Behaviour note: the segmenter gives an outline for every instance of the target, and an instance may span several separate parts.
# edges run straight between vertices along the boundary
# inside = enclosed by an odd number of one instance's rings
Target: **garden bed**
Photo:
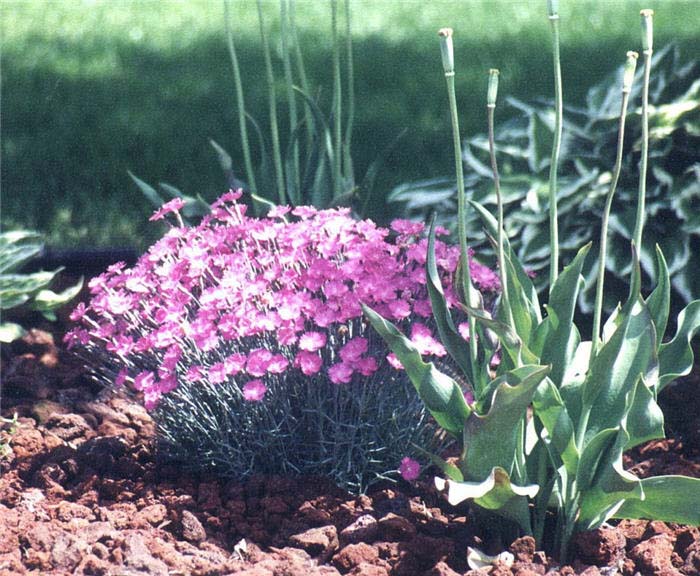
[[[467,546],[498,553],[498,544],[475,532],[467,507],[450,507],[432,487],[432,471],[426,471],[416,483],[378,486],[365,496],[354,497],[321,479],[270,477],[256,477],[241,483],[189,476],[158,460],[153,441],[154,423],[141,405],[96,386],[47,331],[33,330],[26,338],[2,349],[3,417],[18,413],[20,426],[10,440],[11,454],[0,463],[0,574],[183,575],[409,575],[451,575],[468,573]],[[599,574],[700,574],[700,531],[696,528],[644,521],[628,521],[578,536],[571,564],[564,566],[535,549],[533,540],[523,537],[510,547],[516,563],[490,568],[493,576],[572,573]],[[700,475],[700,403],[698,371],[663,393],[669,439],[651,442],[634,451],[625,464],[641,477],[662,474]]]

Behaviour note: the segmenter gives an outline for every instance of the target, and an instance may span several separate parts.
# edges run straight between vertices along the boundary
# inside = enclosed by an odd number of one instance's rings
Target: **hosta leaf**
[[[392,323],[386,320],[369,307],[363,305],[363,310],[373,327],[380,335],[402,364],[413,385],[426,406],[440,426],[454,435],[460,435],[471,411],[465,400],[463,391],[453,379],[437,370],[432,363],[425,363],[420,354],[411,341],[406,338]]]
[[[10,322],[2,322],[0,325],[0,342],[3,343],[8,344],[20,338],[26,334],[26,331],[18,324]]]
[[[433,313],[440,337],[441,342],[447,351],[470,381],[474,389],[480,390],[482,386],[475,381],[475,368],[472,364],[467,343],[456,329],[446,302],[435,259],[435,219],[432,220],[428,241],[426,266],[427,286]]]
[[[505,380],[495,390],[489,411],[484,417],[473,412],[464,428],[464,464],[462,469],[467,479],[478,479],[486,477],[494,467],[500,467],[512,474],[520,433],[519,424],[525,416],[537,387],[550,371],[548,366],[528,365],[513,370],[505,375]]]
[[[690,343],[695,334],[700,330],[700,300],[695,300],[683,309],[678,317],[678,328],[674,337],[670,342],[661,345],[659,349],[659,378],[658,391],[662,390],[665,386],[680,376],[688,374],[692,368],[694,356]]]
[[[631,392],[641,376],[648,377],[657,369],[656,346],[656,336],[654,327],[646,305],[639,299],[629,312],[622,312],[620,325],[608,342],[602,346],[593,361],[584,384],[583,395],[583,405],[592,407],[586,435],[588,439],[601,431],[619,425],[626,412],[627,395]]]
[[[550,378],[546,378],[537,388],[533,401],[534,414],[543,423],[549,438],[550,451],[554,451],[561,460],[572,477],[576,472],[579,459],[579,454],[575,440],[575,429],[558,389],[552,382]]]
[[[14,245],[8,245],[0,244],[0,274],[5,274],[18,271],[24,264],[39,254],[43,248],[43,244],[39,243],[34,244]],[[25,238],[34,238],[34,235],[25,236]]]
[[[694,526],[700,525],[700,479],[683,476],[657,476],[640,480],[644,495],[644,499],[627,499],[615,513],[614,517],[619,518],[659,520],[665,522],[672,522]]]
[[[31,309],[43,312],[52,310],[66,303],[76,297],[82,289],[83,283],[82,277],[77,283],[58,293],[46,289],[38,292],[31,303]]]
[[[518,523],[526,532],[530,532],[530,522],[527,498],[533,498],[539,490],[539,486],[535,485],[518,486],[512,483],[508,473],[500,467],[494,467],[488,474],[485,480],[481,482],[456,482],[451,480],[435,479],[436,486],[440,491],[447,490],[448,503],[455,505],[466,500],[472,500],[481,507],[495,512]]]

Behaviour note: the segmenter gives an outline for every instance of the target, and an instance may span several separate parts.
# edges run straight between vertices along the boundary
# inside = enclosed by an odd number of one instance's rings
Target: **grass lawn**
[[[211,200],[223,191],[224,182],[208,140],[214,138],[234,155],[235,166],[242,166],[231,70],[224,37],[223,4],[217,0],[6,0],[0,5],[2,33],[2,226],[39,228],[53,245],[134,245],[142,248],[160,232],[146,221],[151,208],[126,174],[128,169],[150,183],[164,181]],[[552,94],[551,52],[545,0],[352,0],[356,98],[354,161],[358,175],[404,127],[409,131],[387,164],[379,185],[384,191],[403,181],[448,174],[452,165],[448,112],[436,30],[448,25],[455,29],[458,93],[464,134],[485,130],[486,71],[493,66],[502,70],[501,93],[524,98]],[[565,99],[570,103],[581,102],[586,90],[623,62],[626,49],[640,49],[638,9],[654,7],[657,47],[676,40],[686,58],[700,54],[700,1],[671,0],[561,0]],[[249,111],[265,126],[267,110],[255,1],[232,0],[234,27]],[[330,3],[319,0],[297,0],[297,23],[312,85],[322,87],[321,99],[331,94]],[[266,0],[265,10],[274,40],[278,40],[278,1]],[[273,55],[278,79],[282,74],[278,41]],[[373,215],[381,220],[386,215],[379,197]],[[285,117],[281,118],[282,134],[288,131]],[[280,114],[287,109],[281,95]]]

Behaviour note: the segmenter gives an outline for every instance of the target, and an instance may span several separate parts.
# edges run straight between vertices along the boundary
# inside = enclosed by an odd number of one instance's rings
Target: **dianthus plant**
[[[273,207],[265,218],[249,218],[237,192],[226,193],[197,227],[182,227],[176,202],[164,205],[153,218],[172,218],[179,222],[130,269],[118,263],[90,283],[91,301],[76,308],[71,317],[79,324],[66,338],[94,368],[96,375],[141,394],[146,407],[153,411],[167,453],[187,464],[232,476],[268,472],[330,475],[347,488],[362,490],[374,480],[396,471],[402,459],[415,452],[414,444],[436,444],[428,415],[400,364],[362,318],[361,302],[371,306],[409,332],[415,347],[432,359],[447,357],[444,347],[435,339],[424,271],[427,247],[422,224],[398,220],[388,230],[368,221],[354,221],[345,209],[320,211],[310,207]],[[458,301],[450,283],[459,258],[459,249],[437,241],[436,261],[450,307]],[[498,289],[499,278],[490,269],[472,262],[473,281],[488,294]]]

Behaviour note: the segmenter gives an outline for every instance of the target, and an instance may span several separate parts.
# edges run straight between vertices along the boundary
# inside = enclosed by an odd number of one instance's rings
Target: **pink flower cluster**
[[[446,353],[429,328],[431,309],[425,285],[426,242],[423,225],[401,220],[393,222],[391,231],[366,220],[356,222],[345,209],[319,210],[312,207],[274,207],[264,219],[247,216],[245,205],[238,202],[240,192],[228,192],[212,205],[212,212],[196,227],[174,227],[130,269],[118,263],[90,282],[91,299],[88,305],[79,304],[70,316],[78,325],[65,337],[70,346],[78,346],[89,354],[106,356],[119,367],[116,384],[128,383],[143,393],[147,408],[155,407],[160,397],[184,382],[235,385],[247,401],[262,401],[272,384],[292,375],[327,378],[335,384],[349,383],[353,378],[370,376],[386,359],[387,349],[362,320],[361,303],[366,303],[387,318],[406,327],[412,322],[411,337],[423,354],[442,356]],[[458,249],[437,240],[435,253],[449,304],[456,304],[450,280],[458,260]],[[482,290],[498,290],[497,275],[473,260],[472,276]],[[181,206],[173,205],[156,212],[156,218],[178,210]]]

